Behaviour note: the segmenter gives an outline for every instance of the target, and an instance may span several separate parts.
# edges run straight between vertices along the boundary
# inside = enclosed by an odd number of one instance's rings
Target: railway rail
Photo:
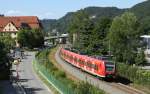
[[[128,93],[126,94],[146,94],[142,91],[140,91],[129,86],[125,85],[121,83],[110,83],[108,84],[114,87],[124,91]]]
[[[144,92],[133,88],[127,85],[125,85],[121,83],[112,82],[108,82],[100,80],[94,76],[89,74],[89,73],[84,72],[75,67],[74,67],[70,64],[69,64],[60,57],[59,54],[60,49],[58,50],[57,51],[55,55],[56,60],[62,67],[65,71],[74,76],[80,80],[89,82],[90,83],[95,86],[96,86],[101,89],[105,91],[106,93],[111,94],[147,94],[145,93]]]

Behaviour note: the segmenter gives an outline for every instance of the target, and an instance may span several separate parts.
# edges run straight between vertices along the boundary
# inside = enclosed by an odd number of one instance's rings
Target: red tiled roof
[[[40,24],[37,16],[4,16],[0,17],[0,31],[2,31],[5,26],[9,23],[11,22],[16,26],[14,27],[21,28],[22,23],[26,23],[27,24],[33,29],[40,28]]]

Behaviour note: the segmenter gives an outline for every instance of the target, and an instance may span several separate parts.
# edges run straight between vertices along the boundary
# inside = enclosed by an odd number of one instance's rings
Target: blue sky
[[[53,19],[57,19],[63,16],[68,12],[70,12],[78,10],[82,8],[84,8],[90,6],[108,7],[115,6],[119,8],[129,8],[136,4],[147,0],[1,0],[0,5],[0,14],[4,14],[8,16],[12,16],[29,15],[35,15],[39,17],[41,19],[48,18]]]

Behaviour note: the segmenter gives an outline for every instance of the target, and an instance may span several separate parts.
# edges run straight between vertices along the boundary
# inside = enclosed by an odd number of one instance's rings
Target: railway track
[[[128,86],[121,83],[110,83],[110,85],[119,89],[127,92],[127,94],[146,94],[142,91],[140,91],[131,87]]]
[[[101,89],[105,91],[107,92],[105,93],[112,94],[147,94],[139,90],[133,88],[127,85],[125,85],[121,83],[112,82],[108,82],[100,80],[94,76],[90,74],[80,70],[78,68],[74,67],[70,64],[69,64],[61,59],[59,55],[59,50],[58,50],[55,55],[56,61],[62,66],[65,71],[79,79],[83,81],[87,81],[93,85],[96,86]]]

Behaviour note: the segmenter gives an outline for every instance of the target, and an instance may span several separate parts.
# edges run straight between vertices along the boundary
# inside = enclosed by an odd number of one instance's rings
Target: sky
[[[62,17],[68,12],[73,12],[83,8],[91,6],[106,7],[110,7],[114,6],[120,8],[129,8],[133,6],[138,3],[145,1],[147,0],[1,0],[0,3],[0,14],[3,14],[7,16],[37,16],[41,19],[58,19]]]

